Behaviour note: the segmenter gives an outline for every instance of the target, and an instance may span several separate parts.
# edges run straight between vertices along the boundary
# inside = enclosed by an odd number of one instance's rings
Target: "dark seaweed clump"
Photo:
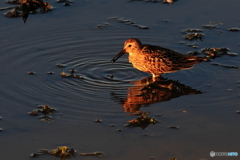
[[[51,106],[46,105],[42,105],[38,106],[38,109],[35,109],[27,114],[34,116],[40,116],[38,117],[41,121],[45,122],[49,122],[53,120],[54,119],[50,116],[48,115],[52,115],[55,111],[57,111],[56,109],[49,107]]]
[[[23,17],[23,19],[24,23],[25,23],[27,19],[29,14],[32,13],[43,13],[48,11],[52,9],[52,6],[47,2],[45,2],[41,0],[16,0],[10,1],[10,0],[6,3],[17,4],[20,6],[10,7],[7,9],[13,9],[9,12],[5,13],[5,16],[10,18],[17,17]]]

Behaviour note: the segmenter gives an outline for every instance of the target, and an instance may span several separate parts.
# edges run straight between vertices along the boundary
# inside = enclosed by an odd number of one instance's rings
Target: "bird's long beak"
[[[126,53],[125,49],[123,49],[110,61],[113,63],[124,54]]]

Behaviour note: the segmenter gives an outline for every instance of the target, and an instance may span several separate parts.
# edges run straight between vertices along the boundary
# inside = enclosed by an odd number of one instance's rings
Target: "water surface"
[[[136,70],[128,62],[126,54],[115,63],[111,65],[110,60],[120,51],[124,41],[129,38],[134,37],[138,38],[144,43],[162,46],[183,53],[208,47],[228,47],[233,52],[239,53],[240,32],[231,32],[226,29],[230,27],[240,27],[240,22],[237,14],[240,3],[232,0],[227,2],[221,1],[179,1],[172,5],[168,5],[160,3],[151,3],[143,1],[129,2],[125,0],[101,0],[77,1],[67,8],[52,0],[48,0],[55,8],[50,13],[30,15],[25,25],[21,18],[10,19],[0,15],[1,42],[0,47],[0,87],[1,115],[0,126],[3,130],[0,134],[0,159],[30,159],[28,155],[42,148],[53,149],[63,145],[76,149],[78,153],[100,151],[106,154],[106,159],[148,159],[153,156],[157,159],[167,159],[175,157],[179,159],[210,159],[209,151],[224,152],[240,152],[238,136],[240,132],[238,120],[240,116],[235,112],[239,109],[239,85],[240,75],[238,70],[215,66],[208,62],[204,62],[191,69],[163,75],[163,77],[190,88],[197,93],[176,95],[163,89],[151,92],[165,95],[166,99],[149,94],[141,99],[128,98],[136,93],[141,96],[141,89],[149,85],[145,79],[151,75]],[[154,117],[160,122],[154,125],[150,124],[143,130],[139,127],[129,129],[123,126],[129,121],[138,117],[137,115],[131,115],[134,107],[143,112],[149,112],[151,117]],[[38,104],[46,104],[58,110],[53,116],[55,120],[50,123],[46,123],[26,114],[36,108]],[[183,35],[180,31],[187,28],[200,28],[204,30],[204,40],[189,41],[183,39]],[[110,17],[124,17],[142,25],[150,27],[150,29],[145,30],[113,20],[106,20]],[[233,57],[227,55],[211,61],[225,64],[239,66],[239,56]],[[69,74],[71,69],[75,69],[84,79],[70,78],[62,78],[59,74],[63,71]],[[210,30],[201,27],[210,22],[218,23],[219,28]],[[198,42],[199,48],[195,49],[179,43],[181,41],[188,43]],[[93,27],[108,21],[110,26],[97,29]],[[55,157],[42,155],[35,159],[58,159]],[[78,155],[75,159],[95,159],[95,157],[82,157]],[[237,159],[240,157],[217,157],[217,159]],[[180,126],[178,130],[171,129],[167,126]],[[28,71],[34,71],[36,75],[27,75]],[[64,68],[56,67],[58,63],[64,64]],[[103,123],[96,123],[95,119],[101,119]],[[2,2],[0,7],[10,6]],[[54,72],[53,76],[46,73],[50,71]],[[109,127],[113,123],[117,127]],[[108,74],[114,74],[112,79]],[[179,112],[186,109],[186,113]],[[123,129],[121,133],[116,130]],[[146,134],[151,136],[142,136]]]

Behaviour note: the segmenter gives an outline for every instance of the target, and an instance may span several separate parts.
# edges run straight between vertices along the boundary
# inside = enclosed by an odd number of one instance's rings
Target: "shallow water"
[[[28,155],[42,148],[53,149],[63,145],[76,149],[78,153],[100,151],[106,154],[105,159],[148,159],[153,156],[157,159],[167,159],[175,157],[179,159],[210,159],[209,151],[224,152],[240,152],[239,141],[239,115],[235,113],[239,108],[240,97],[239,85],[240,75],[238,70],[212,65],[208,62],[204,62],[191,69],[162,75],[174,82],[178,80],[180,84],[202,92],[201,94],[181,94],[175,97],[172,92],[153,91],[165,95],[166,99],[151,94],[140,99],[131,98],[130,93],[141,94],[140,90],[148,85],[140,81],[151,75],[136,70],[128,62],[126,54],[113,64],[109,61],[120,51],[124,40],[133,37],[137,37],[143,42],[168,48],[183,53],[207,47],[226,47],[239,54],[240,40],[239,32],[231,32],[226,29],[230,27],[240,27],[240,22],[237,13],[240,3],[232,0],[227,2],[223,1],[183,1],[179,0],[173,6],[160,3],[134,2],[127,2],[127,0],[102,0],[77,1],[67,8],[52,0],[48,0],[55,8],[50,13],[30,15],[25,25],[21,18],[10,19],[0,15],[0,42],[0,72],[1,76],[0,83],[1,87],[0,94],[1,115],[0,126],[3,130],[0,134],[0,159],[30,159]],[[141,111],[149,112],[151,117],[154,117],[160,122],[154,125],[148,125],[143,131],[140,127],[134,128],[124,128],[126,122],[138,117],[130,114],[126,108],[127,102]],[[37,104],[46,104],[58,110],[53,116],[55,120],[49,123],[45,123],[26,113],[36,109]],[[180,31],[189,28],[202,28],[204,36],[203,40],[189,41],[183,39],[183,35]],[[239,57],[223,56],[211,61],[240,67]],[[144,26],[150,26],[149,30],[140,29],[108,18],[115,16],[119,18],[124,17]],[[81,75],[85,79],[69,78],[62,78],[59,74],[63,71],[69,74],[71,69],[75,69],[77,75]],[[201,26],[210,22],[218,22],[219,29],[206,29]],[[195,49],[179,43],[181,41],[188,43],[198,43],[199,48]],[[111,26],[98,29],[93,28],[104,22],[108,22]],[[35,159],[57,159],[56,157],[41,155]],[[84,157],[77,155],[76,159],[95,159],[95,157]],[[239,159],[239,157],[217,157],[217,159]],[[180,126],[178,130],[168,129],[168,126]],[[56,67],[58,63],[64,64],[64,68]],[[37,73],[34,75],[28,75],[29,70]],[[95,119],[101,119],[103,123],[96,123]],[[0,7],[10,6],[2,2]],[[53,76],[46,73],[50,71],[54,72]],[[113,78],[109,78],[108,74],[114,74]],[[120,128],[124,130],[121,132],[115,131]],[[179,112],[186,109],[186,113]],[[114,123],[116,127],[109,126]],[[218,33],[220,29],[224,33]],[[151,136],[142,136],[146,134]],[[168,22],[164,22],[167,18]]]

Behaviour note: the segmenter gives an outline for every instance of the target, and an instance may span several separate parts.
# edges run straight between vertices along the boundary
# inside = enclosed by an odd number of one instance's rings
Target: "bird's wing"
[[[171,70],[177,70],[187,68],[191,68],[193,65],[198,63],[202,61],[199,57],[196,56],[184,55],[169,49],[157,46],[147,45],[145,45],[142,50],[143,55],[144,54],[148,54],[149,55],[145,57],[149,57],[149,61],[156,62],[154,63],[158,62],[162,64],[160,65],[164,65],[170,69],[171,67]]]

